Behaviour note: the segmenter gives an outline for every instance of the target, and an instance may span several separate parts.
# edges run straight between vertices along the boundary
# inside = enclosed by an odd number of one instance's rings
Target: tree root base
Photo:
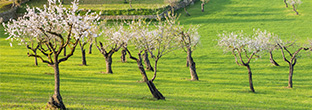
[[[47,104],[46,108],[54,110],[58,110],[58,109],[62,110],[66,110],[66,108],[62,101],[62,99],[60,95],[58,95],[54,94],[49,100],[48,104]]]

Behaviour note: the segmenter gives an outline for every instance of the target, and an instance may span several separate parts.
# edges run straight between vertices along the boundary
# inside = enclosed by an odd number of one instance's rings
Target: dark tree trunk
[[[297,16],[299,14],[296,9],[295,5],[292,5],[293,9],[296,13]]]
[[[149,70],[154,71],[154,70],[150,63],[148,56],[148,52],[146,50],[143,55],[144,62],[146,66],[146,70]]]
[[[272,51],[273,50],[269,51],[270,57],[270,61],[273,65],[277,66],[281,66],[274,60],[273,56]]]
[[[149,88],[151,93],[152,93],[153,97],[159,100],[160,99],[166,100],[165,99],[165,98],[157,89],[153,83],[153,81],[148,81],[148,77],[147,76],[144,68],[142,62],[141,53],[138,53],[139,58],[137,58],[133,57],[129,51],[127,49],[128,55],[129,53],[130,58],[136,61],[139,69],[143,78],[143,79],[147,84]]]
[[[92,54],[92,47],[93,43],[90,43],[89,48],[89,52],[87,53]]]
[[[158,90],[153,83],[153,81],[149,81],[147,82],[146,82],[154,98],[158,99],[159,100],[160,99],[165,100],[165,98]]]
[[[201,6],[201,11],[204,12],[204,7],[205,3],[202,3]]]
[[[64,52],[64,56],[66,56],[66,47],[64,47],[64,51],[62,52]]]
[[[294,65],[290,64],[289,65],[289,74],[288,83],[288,87],[291,88],[293,87],[292,76],[293,78],[293,71]]]
[[[191,48],[188,48],[187,51],[187,56],[189,63],[189,67],[191,76],[191,80],[199,80],[198,76],[196,72],[196,68],[195,63],[193,60],[192,56],[191,55],[192,53]]]
[[[81,46],[82,58],[82,65],[86,66],[87,65],[86,58],[86,53],[84,48],[82,47],[84,46]]]
[[[55,84],[54,93],[52,97],[50,99],[47,106],[48,108],[57,109],[65,110],[66,108],[64,104],[63,103],[62,98],[60,92],[60,85],[59,70],[59,63],[57,62],[57,58],[56,56],[55,64],[53,66],[55,73],[54,75],[55,79]]]
[[[106,66],[106,73],[111,74],[113,74],[112,67],[112,54],[107,54],[109,55],[105,56]]]
[[[287,4],[286,0],[284,0],[284,2],[286,6],[286,8],[288,8],[288,4]]]
[[[252,78],[252,74],[251,69],[248,63],[246,66],[248,70],[249,82],[250,90],[253,92],[255,92],[253,85]]]
[[[121,62],[125,63],[126,61],[126,55],[127,53],[125,47],[121,52]]]
[[[148,81],[148,78],[144,69],[142,62],[141,54],[139,54],[139,59],[137,59],[137,64],[138,66],[144,81],[146,82],[149,88],[151,93],[152,93],[153,97],[159,100],[159,99],[163,99],[164,100],[165,98],[158,90],[153,83],[153,81]]]

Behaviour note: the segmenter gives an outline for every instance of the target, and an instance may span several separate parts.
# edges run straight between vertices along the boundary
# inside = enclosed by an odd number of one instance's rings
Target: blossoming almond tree
[[[124,44],[128,44],[127,43],[130,38],[129,37],[131,33],[128,32],[123,25],[124,24],[116,24],[110,27],[105,25],[106,24],[102,24],[102,34],[98,35],[101,37],[96,37],[95,39],[96,45],[99,51],[101,52],[105,59],[106,63],[106,73],[112,74],[113,73],[111,65],[112,65],[112,55],[120,49]],[[97,40],[100,43],[98,44],[97,45]]]
[[[137,54],[138,56],[137,57],[131,54],[130,50],[127,48],[125,48],[130,58],[136,61],[139,69],[143,78],[143,80],[148,86],[150,90],[150,91],[154,97],[154,98],[159,99],[165,99],[165,98],[158,90],[154,84],[152,80],[149,80],[146,74],[142,61],[142,52],[144,52],[154,48],[155,44],[156,44],[155,39],[156,31],[150,29],[149,27],[149,23],[147,23],[143,20],[136,20],[138,21],[133,21],[130,23],[128,23],[129,26],[132,31],[132,33],[134,33],[133,37],[132,37],[130,42],[135,46],[135,51],[139,54]],[[133,51],[132,49],[131,51]]]
[[[28,53],[28,56],[36,57],[42,60],[42,62],[46,63],[54,69],[54,75],[55,83],[54,94],[50,99],[48,103],[48,107],[55,109],[66,109],[61,96],[60,91],[60,77],[59,64],[67,60],[72,56],[79,41],[91,33],[89,30],[96,22],[100,18],[95,14],[91,14],[95,16],[88,16],[89,13],[83,16],[77,15],[78,9],[78,0],[75,0],[72,4],[71,8],[64,8],[60,1],[54,0],[48,0],[48,6],[44,5],[43,9],[37,8],[33,8],[27,7],[27,11],[24,16],[16,20],[12,20],[8,24],[4,24],[5,30],[9,35],[8,39],[15,39],[25,43],[26,45],[35,42],[37,42],[32,44],[37,45],[29,48],[31,49],[38,46],[41,54]],[[65,47],[69,47],[70,51],[66,56],[62,57],[60,55],[62,51]]]
[[[238,65],[247,67],[248,71],[249,81],[250,91],[255,92],[253,85],[252,78],[252,74],[250,66],[250,61],[261,52],[268,50],[270,47],[270,43],[272,39],[272,34],[266,31],[254,30],[254,34],[251,36],[245,34],[241,31],[242,32],[238,32],[224,33],[219,35],[220,38],[218,42],[218,45],[224,48],[225,51],[231,51],[235,58],[235,60]]]
[[[190,26],[189,28],[185,30],[185,28],[181,33],[181,37],[179,38],[179,42],[181,47],[187,54],[187,66],[189,67],[191,76],[191,80],[197,80],[199,79],[197,74],[196,69],[195,63],[192,56],[192,52],[196,49],[195,48],[199,42],[200,37],[197,30],[199,26]]]
[[[166,16],[165,15],[165,20],[162,21],[160,17],[158,17],[158,24],[155,25],[156,29],[153,31],[151,31],[152,37],[150,37],[150,40],[155,44],[146,49],[151,53],[152,59],[153,57],[155,61],[154,66],[154,74],[152,79],[150,80],[153,81],[154,81],[156,77],[157,73],[157,65],[160,58],[165,55],[177,49],[178,49],[179,45],[178,40],[179,33],[182,27],[180,26],[178,22],[177,23],[178,17],[175,15],[168,14],[170,15]]]

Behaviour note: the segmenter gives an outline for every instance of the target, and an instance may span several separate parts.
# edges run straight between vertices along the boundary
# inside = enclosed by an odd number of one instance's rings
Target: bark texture
[[[108,54],[110,55],[105,56],[106,66],[106,73],[113,74],[112,68],[111,64],[112,66],[112,54]]]
[[[56,62],[55,63],[53,66],[54,72],[55,70],[54,76],[55,80],[54,93],[50,99],[47,106],[49,108],[58,109],[65,110],[66,108],[64,104],[63,103],[62,98],[60,92],[60,84],[59,69],[59,64],[60,63]]]
[[[249,83],[250,89],[252,92],[255,92],[253,85],[252,78],[252,74],[251,69],[249,65],[246,65],[246,66],[248,70]]]
[[[192,56],[192,52],[191,48],[188,48],[187,51],[187,58],[189,62],[189,67],[191,76],[191,80],[199,80],[198,76],[196,72],[196,66],[194,61],[193,60]]]

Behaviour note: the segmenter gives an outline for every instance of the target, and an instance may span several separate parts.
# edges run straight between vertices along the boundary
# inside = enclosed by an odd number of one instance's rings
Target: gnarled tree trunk
[[[152,93],[153,97],[159,100],[160,99],[166,100],[165,99],[165,98],[158,90],[154,84],[153,81],[149,81],[144,68],[142,62],[141,53],[142,52],[138,53],[139,58],[136,58],[132,56],[129,50],[127,50],[128,54],[129,54],[130,58],[136,61],[139,69],[143,78],[143,79],[147,84],[151,93]]]
[[[196,69],[195,62],[193,60],[192,55],[191,57],[192,52],[191,48],[188,48],[187,51],[187,58],[189,62],[189,67],[191,76],[191,80],[199,80],[198,77],[197,72],[196,74]]]
[[[151,65],[148,57],[148,53],[146,49],[143,55],[144,62],[146,66],[146,70],[149,70],[154,71],[153,67]]]
[[[55,72],[54,74],[55,80],[55,84],[54,93],[50,99],[47,106],[49,108],[58,109],[65,110],[66,108],[64,104],[63,103],[62,98],[60,92],[60,85],[59,70],[59,62],[58,64],[57,60],[55,60],[55,64],[53,65],[52,65]]]

